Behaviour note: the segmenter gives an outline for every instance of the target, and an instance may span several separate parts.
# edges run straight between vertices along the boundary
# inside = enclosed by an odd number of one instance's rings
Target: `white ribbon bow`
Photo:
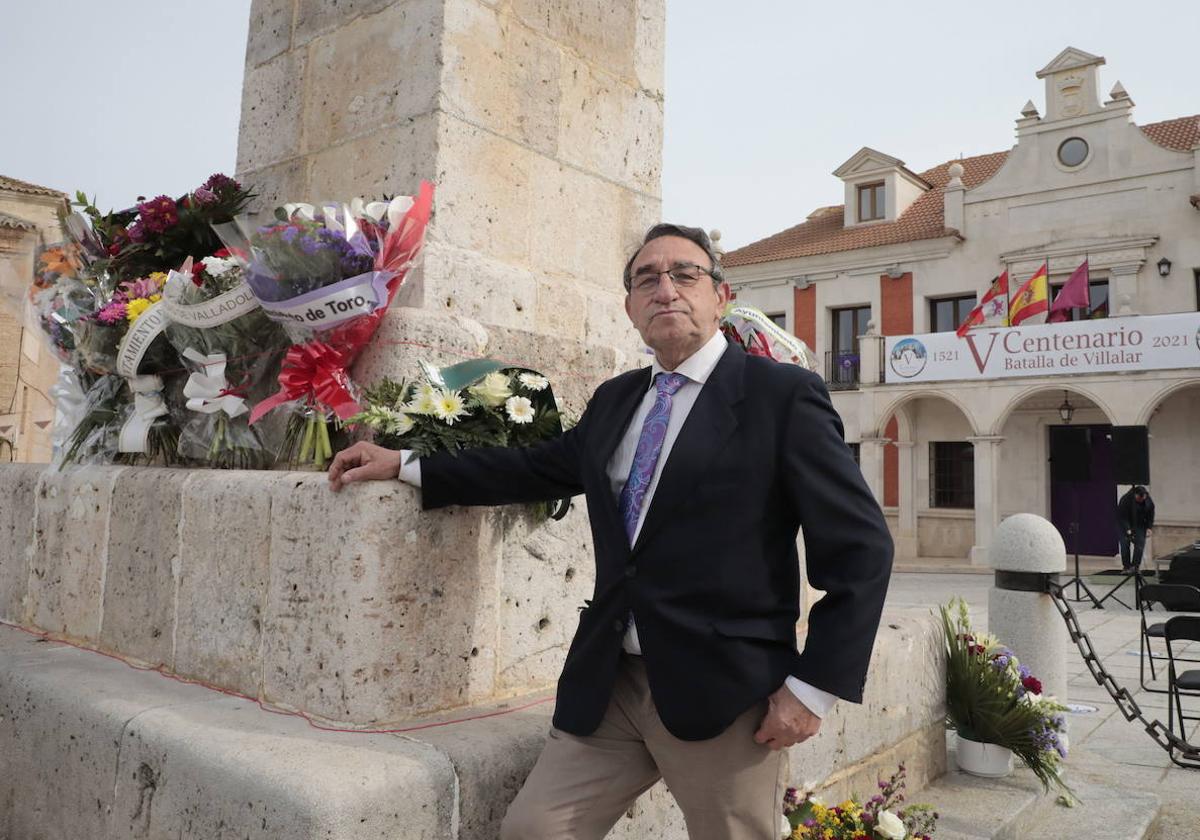
[[[162,391],[163,383],[160,377],[155,375],[145,375],[127,378],[127,382],[134,395],[134,405],[133,410],[120,431],[118,445],[119,451],[123,453],[143,453],[147,452],[148,434],[154,420],[169,413],[163,399]]]
[[[223,411],[232,419],[248,411],[244,398],[228,393],[229,385],[225,373],[227,358],[225,353],[203,354],[194,348],[187,348],[182,355],[187,359],[201,366],[201,371],[191,372],[182,392],[187,399],[186,409],[207,414]]]

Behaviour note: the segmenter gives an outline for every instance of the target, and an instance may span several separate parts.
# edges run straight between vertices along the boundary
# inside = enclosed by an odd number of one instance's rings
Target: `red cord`
[[[297,717],[307,722],[309,726],[320,731],[355,734],[398,734],[453,725],[520,712],[551,701],[553,696],[541,698],[518,706],[444,721],[425,723],[407,727],[384,729],[354,729],[331,726],[317,722],[303,711],[282,709],[264,704],[261,698],[253,697],[200,680],[181,676],[165,670],[165,665],[143,666],[121,656],[82,644],[55,637],[49,633],[0,620],[0,625],[10,627],[41,639],[103,656],[118,661],[137,671],[152,672],[180,683],[197,686],[229,696],[253,702],[264,712],[284,716]]]

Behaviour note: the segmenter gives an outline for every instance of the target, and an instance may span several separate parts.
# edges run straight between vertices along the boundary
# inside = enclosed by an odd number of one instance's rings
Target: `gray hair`
[[[674,236],[689,240],[704,250],[710,261],[710,276],[715,286],[725,282],[725,277],[716,252],[707,233],[702,228],[666,223],[660,223],[651,227],[646,233],[642,242],[629,258],[625,266],[623,277],[624,288],[628,293],[632,287],[632,274],[633,264],[641,250],[652,240],[667,236]]]

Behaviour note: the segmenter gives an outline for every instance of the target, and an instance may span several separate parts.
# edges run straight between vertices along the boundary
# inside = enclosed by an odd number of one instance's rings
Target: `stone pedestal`
[[[992,567],[998,572],[1018,573],[1004,588],[994,585],[988,592],[988,630],[1012,650],[1020,662],[1026,665],[1042,681],[1044,693],[1065,703],[1067,699],[1067,674],[1066,655],[1068,635],[1060,615],[1046,592],[1021,590],[1039,575],[1057,575],[1066,569],[1065,547],[1057,529],[1045,519],[1034,514],[1020,513],[1009,517],[997,527],[989,552]]]
[[[570,3],[536,0],[499,4],[473,0],[366,0],[342,4],[303,0],[253,0],[237,161],[240,178],[258,189],[261,210],[285,201],[338,199],[412,192],[422,178],[436,182],[435,210],[423,266],[410,277],[376,342],[391,351],[372,354],[355,371],[362,378],[412,371],[414,358],[439,352],[399,344],[409,331],[407,306],[511,331],[499,343],[520,361],[538,368],[557,362],[566,370],[575,352],[562,347],[566,357],[538,355],[520,336],[549,335],[565,343],[608,346],[633,354],[641,347],[621,308],[621,269],[628,252],[660,213],[664,0]],[[593,385],[610,371],[584,368]],[[499,350],[487,341],[471,353]]]

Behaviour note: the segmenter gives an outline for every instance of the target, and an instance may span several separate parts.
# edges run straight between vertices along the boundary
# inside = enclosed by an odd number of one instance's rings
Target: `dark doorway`
[[[1111,556],[1117,554],[1116,489],[1111,432],[1112,427],[1108,425],[1049,426],[1051,487],[1050,492],[1050,519],[1062,536],[1068,554]],[[1077,461],[1082,458],[1082,471]],[[1077,531],[1071,526],[1077,522]]]

